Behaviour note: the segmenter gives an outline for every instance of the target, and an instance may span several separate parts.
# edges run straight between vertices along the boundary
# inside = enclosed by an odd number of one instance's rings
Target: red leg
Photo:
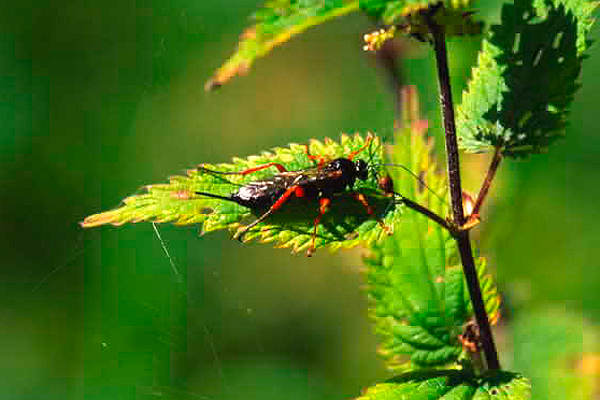
[[[287,172],[287,170],[282,164],[276,163],[269,163],[253,168],[242,171],[238,174],[245,175],[265,169],[271,167],[275,167],[280,173],[285,172]]]
[[[350,154],[347,158],[350,160],[354,160],[353,159],[356,155],[360,153],[370,145],[373,139],[373,137],[372,136],[368,136],[366,140],[364,145],[359,149],[351,153]]]
[[[319,212],[318,216],[314,219],[314,227],[313,234],[311,240],[311,245],[307,252],[307,256],[311,257],[315,250],[315,244],[318,226],[324,214],[328,212],[331,204],[331,199],[327,198],[321,198],[319,201]]]
[[[309,159],[317,164],[317,168],[320,169],[327,163],[327,159],[323,156],[319,156],[311,155],[309,151],[309,146],[304,144],[305,148],[305,152],[307,156]]]
[[[287,172],[287,170],[282,164],[276,163],[269,163],[253,168],[242,171],[236,172],[230,172],[216,171],[205,168],[201,166],[198,167],[199,170],[216,174],[227,175],[247,175],[267,168],[274,167],[281,173],[283,172]]]
[[[298,185],[294,185],[286,190],[282,196],[262,215],[250,224],[239,229],[234,236],[234,238],[241,240],[243,236],[247,231],[263,221],[274,212],[278,210],[292,195],[296,195],[298,197],[303,197],[304,193],[303,188]]]
[[[350,194],[365,207],[366,211],[369,216],[374,216],[374,211],[370,204],[368,202],[366,198],[363,194],[354,192]],[[376,217],[375,218],[376,220],[385,232],[389,235],[393,234],[392,233],[389,227],[386,226],[384,222],[380,219]]]

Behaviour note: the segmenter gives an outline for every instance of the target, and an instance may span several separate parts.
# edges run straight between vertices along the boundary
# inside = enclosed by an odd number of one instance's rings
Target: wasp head
[[[386,174],[378,180],[378,184],[380,189],[382,189],[384,193],[388,196],[392,196],[394,193],[394,188],[393,181],[390,175]]]
[[[358,179],[365,181],[368,177],[368,165],[365,161],[361,160],[357,160],[355,163],[355,174]]]

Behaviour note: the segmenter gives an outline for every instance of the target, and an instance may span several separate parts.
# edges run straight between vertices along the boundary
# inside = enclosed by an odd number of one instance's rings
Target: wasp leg
[[[323,155],[319,156],[311,155],[309,150],[309,146],[308,145],[304,145],[307,158],[317,164],[317,168],[320,169],[327,163],[327,161],[326,157],[322,156]]]
[[[364,195],[360,193],[359,193],[354,192],[350,194],[365,207],[366,211],[369,216],[374,216],[374,211]],[[391,229],[379,218],[375,216],[375,219],[386,233],[386,234],[391,235],[392,233]]]
[[[243,171],[234,172],[230,172],[216,171],[205,168],[201,166],[198,167],[198,170],[215,174],[226,175],[247,175],[267,168],[274,167],[281,173],[283,172],[287,172],[287,170],[282,164],[271,162],[273,163],[268,163],[257,167],[248,169]]]
[[[235,234],[234,238],[241,241],[243,237],[247,231],[266,219],[269,216],[279,209],[292,195],[296,195],[298,197],[304,197],[304,189],[299,185],[295,185],[287,189],[284,193],[266,212],[257,219],[250,224],[240,228]]]
[[[366,140],[364,145],[359,149],[349,154],[347,158],[350,160],[354,160],[352,159],[358,154],[365,150],[371,143],[373,139],[373,137],[372,136],[368,136]]]
[[[319,201],[319,212],[318,216],[314,219],[314,227],[313,234],[311,240],[311,245],[306,253],[309,258],[315,251],[315,246],[317,231],[318,226],[324,214],[328,212],[331,204],[331,199],[327,198],[321,198]]]

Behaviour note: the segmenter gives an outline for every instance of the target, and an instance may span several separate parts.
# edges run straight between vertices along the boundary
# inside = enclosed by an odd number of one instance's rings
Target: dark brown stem
[[[490,326],[481,291],[474,258],[473,257],[470,239],[468,231],[464,231],[456,237],[462,264],[477,324],[480,330],[481,341],[488,369],[493,370],[499,370],[500,366],[498,356]]]
[[[462,203],[462,194],[458,147],[456,133],[454,111],[447,57],[445,34],[430,16],[429,22],[437,64],[438,78],[440,90],[440,99],[442,110],[442,116],[445,130],[448,173],[454,223],[460,228],[465,221]],[[480,330],[482,345],[488,368],[492,370],[501,369],[489,322],[482,296],[474,260],[468,231],[460,231],[455,235],[471,299],[476,321]]]
[[[434,40],[434,48],[436,56],[442,115],[445,133],[445,139],[448,168],[448,178],[450,186],[450,192],[452,203],[453,218],[456,225],[459,226],[463,225],[465,221],[462,200],[462,194],[460,170],[457,139],[456,134],[455,117],[451,89],[449,71],[447,60],[447,53],[444,33],[433,23],[432,28]]]
[[[497,171],[500,163],[502,159],[501,149],[497,146],[491,163],[486,174],[486,176],[478,195],[477,199],[472,212],[473,215],[478,215],[483,204],[486,198]]]

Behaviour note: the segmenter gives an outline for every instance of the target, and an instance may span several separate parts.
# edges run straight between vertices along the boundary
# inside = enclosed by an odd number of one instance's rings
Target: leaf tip
[[[235,55],[219,69],[218,69],[214,76],[207,81],[204,88],[206,92],[211,92],[219,88],[236,76],[246,76],[250,68],[251,62],[246,59],[239,60]],[[240,36],[240,43],[238,47],[238,53],[243,45],[248,42],[255,41],[257,36],[256,27],[252,27],[245,30]]]
[[[204,86],[205,93],[206,92],[212,92],[221,87],[223,83],[218,80],[216,76],[207,81]]]
[[[111,211],[101,213],[97,214],[94,214],[85,218],[84,221],[78,223],[83,228],[91,228],[103,225],[112,223],[113,225],[117,220],[117,215]]]
[[[207,81],[204,87],[206,92],[211,92],[219,88],[230,81],[233,77],[238,76],[242,76],[247,75],[250,68],[250,63],[245,61],[235,65],[225,65],[220,69],[217,72],[214,77],[213,77]]]

